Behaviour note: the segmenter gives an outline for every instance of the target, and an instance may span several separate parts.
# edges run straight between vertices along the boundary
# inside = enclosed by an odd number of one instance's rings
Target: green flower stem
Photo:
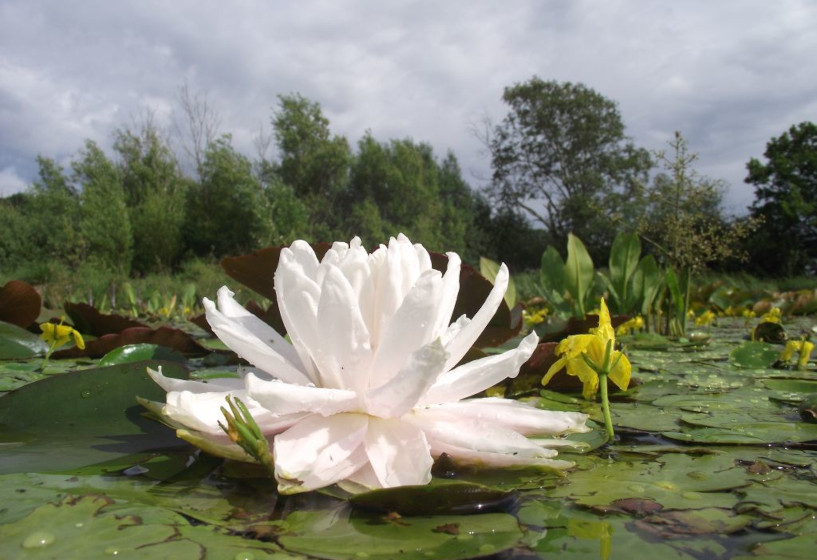
[[[608,389],[607,374],[603,373],[599,375],[601,394],[602,406],[605,425],[608,441],[613,441],[615,437],[610,410],[608,394]]]
[[[57,345],[55,340],[50,345],[50,346],[45,355],[40,367],[40,372],[44,374],[49,361],[52,354],[55,350]]]

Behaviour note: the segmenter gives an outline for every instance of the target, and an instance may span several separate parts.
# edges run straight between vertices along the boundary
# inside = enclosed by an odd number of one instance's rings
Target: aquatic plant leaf
[[[132,344],[119,347],[105,354],[98,362],[98,367],[106,367],[120,364],[151,360],[181,362],[185,362],[186,358],[180,353],[168,347],[154,344],[141,343],[139,344]]]
[[[615,502],[626,498],[651,499],[667,509],[681,509],[705,507],[730,508],[737,502],[737,497],[726,491],[750,484],[750,480],[743,469],[734,465],[731,458],[714,455],[692,457],[682,454],[666,454],[655,460],[618,461],[612,462],[586,457],[581,460],[587,462],[571,473],[565,484],[553,490],[550,496],[570,498],[579,504],[607,511],[616,508]]]
[[[337,509],[323,512],[298,511],[285,518],[285,532],[278,537],[278,542],[285,550],[326,559],[340,560],[365,558],[375,560],[444,558],[448,560],[466,559],[499,553],[516,545],[523,536],[515,518],[509,514],[495,513],[461,516],[454,515],[421,517],[377,516],[353,513],[348,506],[341,505]]]
[[[24,329],[34,324],[39,315],[42,301],[38,292],[26,282],[18,280],[11,280],[0,288],[0,322],[10,323]]]
[[[17,326],[10,323],[0,322],[0,360],[9,360],[26,359],[38,356],[44,355],[48,348],[48,344],[38,336]]]
[[[164,393],[146,374],[147,365],[155,368],[161,364],[165,375],[185,378],[186,372],[180,364],[163,362],[138,362],[104,368],[73,372],[42,379],[0,397],[0,423],[5,429],[19,434],[17,445],[1,448],[0,473],[21,472],[55,472],[111,460],[139,452],[184,446],[171,430],[142,416],[142,409],[136,402],[136,395],[155,400],[163,399]]]
[[[82,350],[76,347],[55,351],[51,357],[55,359],[85,357],[99,358],[119,347],[134,344],[153,344],[163,346],[191,356],[203,356],[210,351],[197,343],[192,336],[179,329],[163,326],[156,329],[145,327],[134,327],[128,328],[117,334],[108,334],[94,340],[86,341],[86,348]]]
[[[480,257],[480,271],[481,275],[493,283],[500,269],[500,264],[492,260],[485,257]],[[509,277],[507,290],[504,296],[504,299],[509,308],[514,308],[517,302],[517,291],[513,277]]]
[[[71,303],[69,302],[64,304],[64,309],[70,318],[76,330],[85,335],[92,335],[95,337],[100,337],[107,334],[116,333],[120,333],[124,330],[133,327],[147,327],[147,325],[133,319],[114,314],[105,314],[101,313],[94,307],[85,303]]]
[[[729,355],[730,362],[737,367],[746,368],[752,368],[756,369],[769,367],[779,359],[781,349],[766,342],[756,341],[747,341],[734,349]]]
[[[590,256],[580,239],[572,234],[568,234],[567,251],[567,258],[565,264],[565,286],[573,297],[574,313],[577,317],[584,317],[588,309],[589,300],[591,295],[594,281],[594,266]]]
[[[393,512],[406,516],[455,514],[456,515],[508,510],[517,497],[514,493],[467,482],[435,479],[430,485],[416,486],[406,486],[384,489],[378,489],[353,496],[350,501],[354,507],[372,511]]]
[[[19,558],[21,551],[26,559],[77,558],[99,558],[113,556],[138,559],[173,558],[242,558],[265,558],[276,559],[293,557],[282,552],[275,544],[258,541],[249,541],[239,536],[230,536],[202,526],[191,527],[183,517],[162,508],[122,507],[106,496],[90,495],[86,496],[68,496],[58,503],[43,505],[18,522],[0,526],[0,556],[7,558]]]

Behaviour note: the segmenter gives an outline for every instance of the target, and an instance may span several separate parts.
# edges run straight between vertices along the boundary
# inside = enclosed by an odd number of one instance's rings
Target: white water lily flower
[[[473,317],[451,318],[459,289],[460,257],[450,252],[445,274],[433,269],[428,252],[402,235],[368,254],[356,237],[350,244],[336,242],[320,262],[309,244],[301,240],[282,250],[274,281],[280,312],[291,342],[238,304],[225,286],[218,291],[218,306],[204,298],[205,313],[217,337],[253,366],[239,379],[219,379],[207,383],[166,378],[156,371],[150,374],[168,393],[163,413],[182,428],[180,436],[216,453],[239,459],[243,454],[219,428],[220,410],[227,394],[242,399],[272,446],[276,479],[283,494],[307,491],[337,483],[374,488],[429,483],[433,459],[445,453],[454,458],[491,466],[536,465],[564,468],[572,463],[554,459],[561,434],[587,431],[585,414],[545,411],[513,400],[497,398],[467,398],[517,374],[520,367],[531,355],[539,340],[534,332],[522,340],[516,349],[456,366],[491,320],[502,300],[508,284],[508,271],[503,264],[485,303]]]

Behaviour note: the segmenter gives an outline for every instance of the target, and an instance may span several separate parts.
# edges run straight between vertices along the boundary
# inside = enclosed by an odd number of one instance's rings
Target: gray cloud
[[[221,115],[223,132],[232,132],[238,149],[253,155],[252,139],[268,121],[277,95],[298,92],[320,103],[336,131],[355,143],[367,129],[380,139],[409,137],[430,142],[440,154],[453,149],[469,176],[488,176],[491,166],[468,127],[486,115],[497,122],[503,117],[502,88],[533,76],[584,83],[619,103],[629,133],[641,146],[657,150],[680,129],[700,156],[699,172],[731,183],[727,205],[740,213],[753,198],[752,188],[742,184],[748,158],[761,156],[767,141],[798,121],[813,120],[817,104],[817,75],[812,53],[817,52],[817,4],[792,0],[771,3],[764,0],[661,2],[462,1],[340,2],[309,0],[298,2],[247,0],[238,2],[158,1],[0,0],[0,194],[8,194],[35,179],[37,153],[67,162],[87,137],[109,147],[113,132],[150,107],[161,122],[169,123],[180,85],[187,83],[194,92],[204,93]]]

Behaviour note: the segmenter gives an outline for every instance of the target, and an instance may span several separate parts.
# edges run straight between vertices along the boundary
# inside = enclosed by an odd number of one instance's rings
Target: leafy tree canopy
[[[752,216],[763,220],[763,225],[752,238],[751,248],[753,261],[761,271],[774,275],[794,275],[809,272],[813,273],[817,267],[817,125],[811,122],[804,122],[793,126],[780,136],[769,141],[764,154],[765,163],[753,158],[747,164],[748,174],[745,181],[755,186],[755,201],[750,209]]]
[[[530,81],[506,88],[502,98],[509,107],[508,115],[494,130],[489,142],[492,157],[493,177],[490,193],[493,198],[510,207],[522,209],[543,225],[555,244],[564,244],[570,231],[579,236],[591,247],[606,245],[612,240],[609,228],[601,225],[605,215],[616,211],[620,195],[645,183],[651,164],[648,152],[635,147],[625,135],[625,128],[615,103],[584,85],[543,80],[534,76]]]

